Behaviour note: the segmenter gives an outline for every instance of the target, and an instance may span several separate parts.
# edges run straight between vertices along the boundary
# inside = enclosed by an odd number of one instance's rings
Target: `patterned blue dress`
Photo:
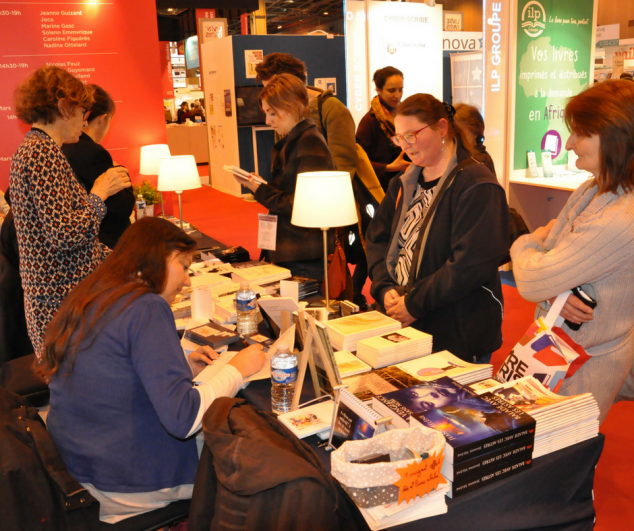
[[[76,179],[66,158],[57,144],[45,132],[33,128],[27,135],[13,157],[10,170],[10,188],[20,256],[20,274],[24,292],[27,327],[36,355],[41,356],[45,330],[63,300],[73,288],[100,264],[107,252],[97,238],[101,222],[107,211],[105,204],[98,196],[86,192]]]

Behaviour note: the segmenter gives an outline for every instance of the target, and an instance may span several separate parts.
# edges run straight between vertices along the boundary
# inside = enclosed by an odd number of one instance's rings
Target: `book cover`
[[[476,394],[449,377],[442,377],[432,381],[421,381],[401,371],[414,381],[414,385],[388,393],[372,397],[372,407],[385,416],[394,416],[393,423],[398,427],[409,427],[409,420],[412,415],[450,404],[454,402],[461,403],[468,403]]]
[[[226,345],[232,344],[240,339],[239,333],[233,332],[222,326],[212,322],[208,322],[207,324],[185,331],[185,337],[194,343],[201,345],[206,345],[216,349]]]
[[[421,382],[417,379],[394,366],[390,366],[359,375],[345,378],[342,382],[348,386],[348,390],[363,402],[370,401],[374,396],[388,393],[401,389],[408,388]]]
[[[278,416],[278,420],[288,428],[294,435],[300,439],[324,431],[329,430],[332,424],[332,419],[334,403],[331,399],[326,401],[315,404],[283,414]]]
[[[335,423],[332,443],[337,448],[347,440],[361,440],[370,438],[374,435],[375,429],[370,422],[365,420],[342,401],[340,402]]]
[[[454,464],[514,443],[527,442],[533,445],[536,422],[531,416],[510,404],[498,395],[489,392],[479,396],[470,395],[465,388],[464,394],[435,408],[412,413],[416,420],[424,426],[440,431],[447,439],[446,458]]]
[[[335,352],[334,355],[339,373],[342,379],[371,371],[371,367],[351,353],[344,350]]]
[[[399,322],[377,311],[372,311],[361,314],[356,314],[341,318],[332,320],[326,324],[329,328],[345,336],[387,326],[392,326],[399,330],[401,326]]]

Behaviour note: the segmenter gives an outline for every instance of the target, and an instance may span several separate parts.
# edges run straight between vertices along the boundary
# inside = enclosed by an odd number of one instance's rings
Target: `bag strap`
[[[472,164],[478,163],[474,159],[470,157],[455,166],[444,182],[434,199],[421,223],[418,236],[418,240],[413,253],[411,265],[411,270],[405,292],[409,292],[414,286],[416,278],[416,272],[425,232],[444,193],[450,185],[458,173]]]
[[[323,136],[327,144],[328,140],[327,135],[327,130],[323,121],[323,116],[322,112],[323,106],[323,102],[329,98],[334,96],[332,93],[328,94],[321,93],[317,98],[318,104],[318,113]]]
[[[551,328],[556,325],[559,318],[560,318],[562,323],[564,318],[559,316],[568,298],[572,291],[568,290],[558,296],[552,305],[546,316],[542,319],[545,325]],[[560,327],[561,323],[558,324]]]

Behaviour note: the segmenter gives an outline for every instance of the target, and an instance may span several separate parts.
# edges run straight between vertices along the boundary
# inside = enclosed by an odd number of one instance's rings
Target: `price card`
[[[446,481],[441,474],[441,470],[444,459],[444,451],[437,455],[431,455],[426,459],[411,464],[403,468],[396,469],[396,472],[402,477],[393,484],[399,488],[399,496],[398,505],[403,501],[408,502],[415,499],[417,496],[421,498],[425,495],[436,489],[440,484],[446,484]]]
[[[258,214],[259,227],[258,234],[258,248],[268,250],[275,251],[276,249],[277,215],[265,214]]]

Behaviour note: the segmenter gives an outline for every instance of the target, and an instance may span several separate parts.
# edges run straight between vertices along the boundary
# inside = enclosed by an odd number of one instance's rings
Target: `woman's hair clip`
[[[456,113],[454,106],[446,102],[443,102],[443,105],[447,114],[449,122],[453,122],[454,121],[454,117]]]

